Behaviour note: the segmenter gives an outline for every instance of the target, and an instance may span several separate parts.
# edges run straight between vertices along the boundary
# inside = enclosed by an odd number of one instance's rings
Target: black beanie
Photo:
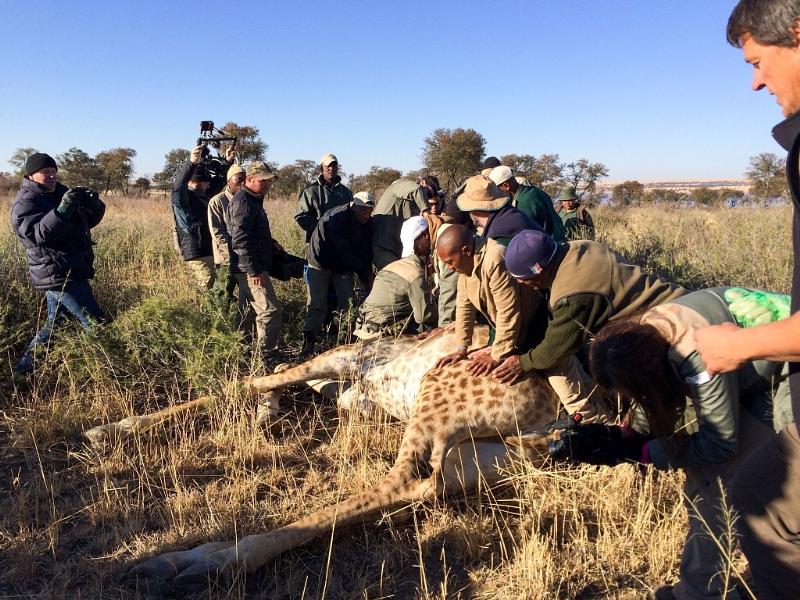
[[[57,165],[54,159],[47,154],[38,152],[33,154],[26,160],[24,168],[25,175],[29,176],[45,168],[51,168],[58,169]]]

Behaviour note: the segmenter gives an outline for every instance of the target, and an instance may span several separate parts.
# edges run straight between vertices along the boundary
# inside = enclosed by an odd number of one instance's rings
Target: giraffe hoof
[[[109,437],[106,428],[103,426],[97,426],[83,432],[84,437],[88,440],[90,446],[96,450],[101,450],[105,449],[109,442]]]
[[[177,591],[194,593],[206,591],[210,589],[211,584],[220,580],[226,578],[225,568],[223,564],[208,560],[210,561],[196,563],[183,570],[172,580],[173,586]]]
[[[135,585],[147,581],[155,581],[166,582],[175,577],[178,573],[178,568],[175,563],[161,556],[158,556],[130,569],[124,577],[130,584]]]

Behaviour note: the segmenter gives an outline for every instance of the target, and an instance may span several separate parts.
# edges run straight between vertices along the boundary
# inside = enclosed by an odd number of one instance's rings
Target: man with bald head
[[[490,346],[471,355],[470,373],[475,376],[487,374],[518,352],[522,334],[528,331],[533,316],[541,300],[539,293],[532,289],[521,287],[508,273],[504,265],[505,248],[493,240],[474,236],[470,230],[460,225],[452,225],[440,235],[436,245],[437,255],[445,264],[459,274],[455,325],[459,347],[457,351],[440,359],[436,366],[440,367],[467,358],[475,322],[476,312],[483,314],[491,325]]]

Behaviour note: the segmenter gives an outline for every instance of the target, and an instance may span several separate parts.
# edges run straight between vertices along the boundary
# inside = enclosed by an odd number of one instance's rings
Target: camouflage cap
[[[246,170],[246,176],[261,179],[272,179],[276,177],[276,174],[274,173],[269,165],[262,161],[254,161],[249,163]]]

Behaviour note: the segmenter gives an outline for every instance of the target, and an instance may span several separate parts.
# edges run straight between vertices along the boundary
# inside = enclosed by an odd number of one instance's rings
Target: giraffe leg
[[[83,432],[83,434],[94,448],[101,449],[108,443],[114,440],[122,439],[183,415],[196,415],[207,411],[214,404],[214,399],[208,395],[195,400],[179,404],[145,415],[128,417],[117,422],[94,427]]]
[[[435,474],[444,482],[442,486],[431,477],[421,479],[409,476],[413,468],[410,463],[396,464],[383,480],[372,488],[271,532],[247,536],[235,544],[220,542],[209,543],[184,552],[173,552],[158,556],[135,567],[128,574],[129,581],[157,579],[170,582],[175,590],[183,592],[195,592],[207,589],[209,579],[235,575],[241,572],[253,572],[281,553],[304,544],[313,539],[347,526],[365,521],[379,513],[445,493],[449,495],[470,494],[483,483],[489,485],[502,478],[504,469],[521,456],[516,446],[508,446],[502,440],[496,441],[477,440],[464,442],[451,449],[444,461],[441,471]]]

